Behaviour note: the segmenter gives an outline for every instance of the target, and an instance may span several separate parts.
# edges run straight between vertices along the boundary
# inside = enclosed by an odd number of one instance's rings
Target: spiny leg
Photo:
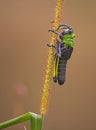
[[[60,36],[60,33],[59,32],[55,30],[50,29],[47,31],[52,32]]]

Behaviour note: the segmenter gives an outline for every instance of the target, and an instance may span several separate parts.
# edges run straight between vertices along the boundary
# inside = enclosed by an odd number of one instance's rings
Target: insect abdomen
[[[58,66],[58,83],[59,85],[63,85],[65,81],[66,72],[66,68],[67,60],[63,59],[65,58],[60,58]]]

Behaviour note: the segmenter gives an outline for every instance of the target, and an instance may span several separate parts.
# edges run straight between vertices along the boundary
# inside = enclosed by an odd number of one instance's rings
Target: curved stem
[[[4,128],[8,127],[21,123],[25,121],[30,120],[31,126],[30,125],[31,130],[41,130],[42,122],[42,116],[31,112],[29,112],[25,114],[17,117],[13,119],[6,121],[5,122],[0,124],[0,129],[4,129]]]

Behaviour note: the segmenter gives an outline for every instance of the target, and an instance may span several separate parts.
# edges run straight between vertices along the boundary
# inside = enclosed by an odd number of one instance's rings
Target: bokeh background
[[[51,23],[54,19],[54,11],[56,0],[19,0],[0,0],[0,122],[10,119],[27,112],[30,111],[37,113],[40,113],[40,106],[41,92],[43,87],[45,71],[47,62],[48,48],[46,44],[50,42],[50,35],[47,30],[51,27]],[[64,0],[63,12],[62,19],[62,23],[66,23],[71,24],[76,34],[74,51],[70,60],[67,65],[67,69],[66,82],[62,87],[56,84],[52,83],[48,111],[45,120],[43,128],[45,130],[96,130],[96,0]],[[27,130],[29,129],[29,122],[8,128],[6,130],[24,130],[24,126],[26,126]]]

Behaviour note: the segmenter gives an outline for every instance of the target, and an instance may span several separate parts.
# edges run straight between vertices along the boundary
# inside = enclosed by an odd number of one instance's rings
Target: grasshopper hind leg
[[[55,56],[54,69],[53,78],[53,82],[55,82],[55,84],[58,80],[58,66],[59,58],[56,54]]]

